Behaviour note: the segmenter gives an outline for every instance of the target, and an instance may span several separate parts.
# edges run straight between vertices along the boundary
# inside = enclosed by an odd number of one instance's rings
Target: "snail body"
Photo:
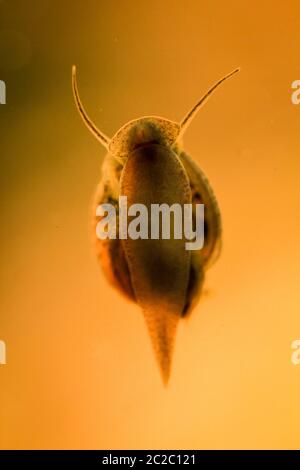
[[[86,114],[79,97],[76,80],[76,70],[74,66],[72,78],[75,101],[81,117],[89,129],[107,150],[102,169],[102,174],[94,200],[93,232],[95,236],[96,253],[108,281],[123,295],[140,306],[145,318],[164,383],[167,384],[169,378],[176,331],[179,320],[189,315],[197,303],[201,295],[206,270],[216,261],[220,252],[221,242],[221,217],[216,198],[206,177],[194,160],[183,150],[182,136],[195,114],[214,89],[222,82],[237,72],[239,68],[213,86],[180,123],[154,116],[147,116],[128,122],[110,139],[98,129]],[[166,203],[169,207],[191,205],[193,222],[195,224],[197,204],[204,204],[204,242],[201,249],[186,250],[186,237],[177,238],[173,234],[168,240],[161,236],[147,239],[140,238],[120,237],[100,239],[95,235],[99,218],[97,207],[110,204],[116,209],[116,230],[120,235],[119,200],[120,196],[126,196],[129,205],[142,204],[147,208],[155,204],[160,207]]]

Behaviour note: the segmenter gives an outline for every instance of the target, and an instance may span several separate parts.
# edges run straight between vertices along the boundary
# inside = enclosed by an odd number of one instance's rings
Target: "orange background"
[[[299,46],[299,2],[247,1],[95,1],[5,1],[0,2],[0,79],[7,81],[7,105],[0,105],[1,159],[1,283],[0,338],[7,343],[7,365],[0,367],[0,448],[63,448],[179,448],[300,448],[300,366],[291,364],[291,342],[300,337],[299,170],[299,129],[300,107],[291,104],[291,83],[300,77]],[[76,112],[71,91],[71,64],[77,64],[79,89],[86,108],[99,127],[110,137],[126,121],[151,113],[179,121],[212,83],[240,65],[243,71],[222,87],[199,114],[185,137],[185,147],[208,175],[220,203],[224,230],[223,253],[217,264],[208,273],[206,283],[207,292],[189,320],[181,323],[178,333],[172,375],[168,389],[163,388],[140,310],[109,287],[98,267],[90,240],[90,203],[105,152],[84,127]]]

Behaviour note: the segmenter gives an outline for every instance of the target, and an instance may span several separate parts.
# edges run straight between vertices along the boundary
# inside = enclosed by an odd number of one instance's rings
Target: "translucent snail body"
[[[138,303],[144,315],[164,383],[167,384],[170,374],[175,335],[179,320],[191,313],[200,298],[206,271],[216,260],[220,252],[221,240],[221,219],[217,201],[205,175],[191,157],[185,153],[182,147],[182,137],[196,113],[215,89],[224,81],[240,70],[237,69],[217,82],[185,117],[180,123],[154,116],[147,116],[131,121],[123,126],[111,139],[98,129],[87,115],[80,100],[76,80],[76,70],[73,66],[72,79],[75,101],[79,112],[86,126],[108,151],[103,164],[101,179],[96,192],[93,222],[97,255],[107,279],[119,292],[132,301]],[[192,204],[194,217],[197,204],[204,204],[204,244],[201,249],[190,251],[186,249],[186,240],[184,236],[179,239],[173,236],[167,239],[161,237],[144,239],[119,238],[99,240],[96,236],[96,227],[100,217],[96,215],[98,206],[109,203],[115,206],[118,215],[118,202],[120,196],[126,196],[129,204],[142,204],[150,210],[152,204],[166,204],[170,207],[175,204],[182,206]],[[117,215],[117,231],[120,229]]]

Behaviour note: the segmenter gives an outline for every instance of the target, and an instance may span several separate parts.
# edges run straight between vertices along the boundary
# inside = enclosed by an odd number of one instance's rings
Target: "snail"
[[[79,96],[76,77],[76,66],[72,67],[72,84],[75,101],[80,115],[87,127],[107,151],[102,167],[102,176],[95,195],[93,222],[97,255],[107,280],[123,295],[140,306],[145,318],[164,384],[167,384],[170,376],[172,357],[177,326],[180,319],[188,316],[196,305],[201,295],[206,270],[215,263],[220,253],[221,243],[221,217],[216,198],[206,177],[194,160],[183,150],[182,137],[197,112],[216,88],[223,82],[237,73],[240,69],[235,70],[218,81],[185,116],[180,123],[156,116],[148,116],[133,120],[121,127],[111,139],[98,129],[86,113]],[[177,238],[173,236],[168,239],[161,237],[144,239],[140,238],[118,237],[99,239],[96,235],[96,229],[99,218],[98,206],[112,204],[116,209],[117,218],[116,225],[117,232],[121,230],[118,215],[118,202],[120,197],[127,197],[128,204],[143,204],[149,208],[153,204],[179,205],[183,207],[187,204],[192,204],[194,220],[196,204],[204,204],[204,242],[202,248],[197,250],[186,250],[186,237]]]

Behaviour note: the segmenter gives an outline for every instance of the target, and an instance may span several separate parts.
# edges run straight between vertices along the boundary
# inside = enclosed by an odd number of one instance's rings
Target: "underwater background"
[[[4,0],[0,2],[0,79],[7,83],[7,105],[0,105],[0,136],[1,192],[0,337],[7,345],[7,364],[0,367],[0,449],[59,449],[64,448],[133,449],[300,448],[300,367],[291,363],[291,343],[300,337],[300,235],[299,202],[300,147],[299,140],[300,107],[291,103],[292,82],[300,78],[299,43],[299,2],[292,0],[281,3],[269,1],[136,1]],[[185,133],[184,145],[206,174],[218,199],[223,222],[223,250],[220,258],[206,276],[205,293],[190,318],[179,325],[169,388],[163,388],[139,307],[128,302],[109,286],[96,262],[91,233],[91,201],[99,178],[105,151],[84,127],[75,109],[71,87],[71,65],[76,64],[80,95],[91,118],[110,137],[127,121],[145,115],[157,115],[179,121],[215,81],[240,65],[242,71],[218,90]]]

